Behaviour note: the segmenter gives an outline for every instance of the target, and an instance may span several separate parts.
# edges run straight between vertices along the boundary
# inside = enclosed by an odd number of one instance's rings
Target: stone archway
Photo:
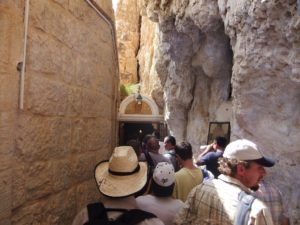
[[[143,137],[147,134],[151,134],[154,130],[158,130],[161,134],[161,138],[167,134],[167,130],[163,115],[159,114],[159,110],[156,104],[153,99],[145,95],[141,95],[141,102],[136,102],[136,95],[133,94],[129,96],[122,101],[120,105],[118,118],[119,126],[119,145],[124,145],[128,140],[132,139],[136,139],[142,141]]]

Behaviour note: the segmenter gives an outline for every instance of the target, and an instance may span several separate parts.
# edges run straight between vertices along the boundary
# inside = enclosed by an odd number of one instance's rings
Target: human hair
[[[153,152],[155,152],[159,150],[159,147],[160,149],[158,138],[157,140],[155,136],[152,136],[148,139],[147,144],[147,150]]]
[[[142,143],[146,145],[148,141],[151,137],[152,137],[154,136],[150,134],[146,134],[143,138],[142,142],[144,142]]]
[[[237,174],[237,165],[242,164],[246,169],[250,168],[251,162],[252,161],[242,161],[235,159],[230,159],[222,157],[218,160],[219,165],[218,170],[219,170],[221,174],[227,175],[233,177]]]
[[[152,134],[154,136],[159,140],[160,138],[160,132],[158,130],[154,130]]]
[[[192,148],[191,144],[187,142],[182,142],[177,146],[175,147],[175,151],[176,155],[177,155],[183,160],[192,159],[193,155]]]
[[[166,136],[167,140],[166,138],[166,142],[171,144],[173,146],[177,145],[176,144],[176,140],[174,136],[168,135],[170,136]]]
[[[218,136],[214,139],[217,145],[223,148],[225,148],[227,144],[227,139],[226,138],[221,136]]]
[[[147,134],[143,137],[142,142],[142,149],[144,152],[147,148],[147,143],[150,138],[153,137],[151,134]]]
[[[168,197],[172,195],[175,183],[174,183],[169,186],[165,187],[158,185],[152,178],[151,186],[151,190],[154,195],[158,197]]]

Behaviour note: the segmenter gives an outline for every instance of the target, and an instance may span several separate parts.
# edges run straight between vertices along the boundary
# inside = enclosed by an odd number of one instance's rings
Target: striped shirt
[[[210,180],[195,187],[190,193],[184,207],[181,210],[177,215],[175,219],[175,224],[180,225],[230,225],[234,224],[235,213],[236,213],[238,202],[238,196],[241,191],[244,191],[250,193],[249,189],[241,183],[237,179],[227,176],[221,174],[217,179]],[[247,225],[273,225],[273,223],[270,212],[264,203],[257,199],[254,199],[250,213],[250,218]]]
[[[274,224],[274,225],[278,225],[282,224],[282,221],[284,217],[288,217],[284,207],[283,204],[282,196],[280,190],[275,186],[270,183],[263,181],[262,183],[261,181],[259,188],[253,195],[262,201],[267,205],[270,210]]]

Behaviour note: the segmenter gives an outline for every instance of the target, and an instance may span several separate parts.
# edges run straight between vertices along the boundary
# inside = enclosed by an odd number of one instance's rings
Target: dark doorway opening
[[[167,128],[165,124],[157,122],[156,123],[144,122],[122,122],[120,123],[119,132],[119,145],[125,145],[128,141],[132,139],[137,140],[141,143],[146,134],[152,134],[154,130],[158,130],[160,134],[160,140],[164,138],[167,134]]]

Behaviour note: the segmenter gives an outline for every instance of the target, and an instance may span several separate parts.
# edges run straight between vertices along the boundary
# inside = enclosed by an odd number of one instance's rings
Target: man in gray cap
[[[239,195],[243,192],[250,194],[251,192],[250,188],[258,184],[266,174],[266,171],[264,167],[271,167],[274,165],[274,161],[268,158],[264,157],[262,153],[258,148],[256,144],[246,139],[242,139],[231,142],[225,149],[223,156],[219,162],[221,175],[216,179],[211,180],[205,183],[200,184],[191,191],[183,208],[177,215],[175,221],[176,225],[199,224],[214,224],[231,225],[235,223],[237,215],[239,199]],[[272,217],[268,208],[262,201],[255,199],[252,204],[249,214],[249,219],[246,224],[261,225],[273,225]]]

